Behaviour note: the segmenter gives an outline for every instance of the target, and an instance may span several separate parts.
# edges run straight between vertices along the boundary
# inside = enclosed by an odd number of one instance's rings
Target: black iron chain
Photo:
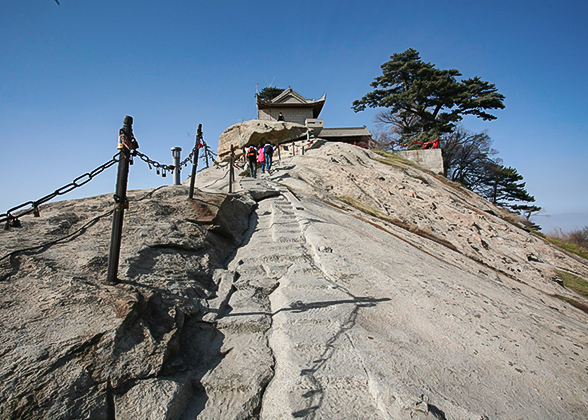
[[[188,165],[188,163],[192,162],[193,157],[195,152],[195,149],[193,149],[191,153],[179,164],[180,167],[184,167]]]
[[[89,227],[101,219],[112,214],[115,210],[114,209],[106,212],[93,218],[85,223],[85,224],[75,231],[69,234],[58,239],[41,244],[22,249],[15,250],[10,252],[4,256],[0,257],[0,261],[9,258],[18,254],[33,251],[39,249],[48,247],[56,244],[64,240],[71,238],[79,233],[85,231]],[[147,198],[151,198],[153,194],[157,191],[163,187],[158,187],[139,198],[135,201],[141,201]]]
[[[82,186],[89,182],[96,176],[119,161],[119,154],[117,153],[111,160],[98,167],[92,171],[84,174],[76,178],[70,183],[35,201],[29,201],[9,209],[6,213],[0,215],[0,224],[5,223],[5,230],[12,226],[20,226],[19,218],[25,215],[32,213],[37,217],[39,216],[39,206],[51,200],[56,197],[70,192],[77,188]],[[135,147],[131,147],[131,154],[130,163],[132,164],[133,157],[137,156],[149,166],[149,170],[155,168],[158,175],[161,174],[164,178],[167,172],[173,172],[176,166],[172,165],[162,164],[152,159],[137,150],[138,145],[133,135],[132,142]],[[196,147],[204,148],[205,152],[200,158],[210,157],[213,161],[215,155],[204,142],[200,143]],[[196,149],[195,147],[191,152],[179,165],[180,168],[188,165],[193,160]],[[28,206],[32,208],[20,211],[18,215],[14,215],[14,213]]]
[[[208,145],[204,144],[206,145],[204,145],[206,153],[211,157],[215,157],[218,155],[212,151],[208,146]]]
[[[138,156],[142,160],[148,165],[150,169],[156,168],[157,174],[161,174],[164,178],[166,176],[166,172],[171,172],[175,169],[175,165],[170,165],[162,164],[149,158],[148,156],[140,152],[135,150],[132,154]]]
[[[89,183],[93,178],[119,161],[119,154],[117,153],[111,160],[101,165],[90,172],[88,172],[76,178],[70,183],[35,201],[29,201],[10,209],[4,214],[0,214],[0,223],[6,223],[5,230],[12,226],[20,226],[19,218],[30,213],[34,213],[35,218],[39,216],[39,206],[51,200],[56,197],[70,192],[77,188]],[[17,215],[15,217],[14,213],[28,206],[32,206],[30,209],[22,211]]]
[[[148,164],[150,170],[155,168],[158,175],[165,177],[167,172],[173,172],[175,168],[175,165],[171,165],[163,164],[150,158],[146,155],[136,150],[131,153],[137,156],[146,163]],[[178,164],[179,168],[188,166],[188,164],[192,162],[195,152],[194,148],[189,155],[182,161]],[[210,151],[208,147],[205,145],[199,148],[205,148],[206,153],[213,157],[214,153]],[[203,160],[204,155],[199,157]]]

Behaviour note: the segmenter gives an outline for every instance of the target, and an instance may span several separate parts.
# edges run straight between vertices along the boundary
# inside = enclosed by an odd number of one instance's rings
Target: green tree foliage
[[[511,209],[522,216],[524,225],[529,228],[536,231],[540,231],[541,227],[531,220],[532,216],[538,213],[542,210],[542,207],[537,206],[526,203],[528,204],[512,205]]]
[[[352,108],[355,112],[363,111],[368,107],[381,107],[388,108],[384,115],[396,128],[400,141],[407,145],[415,140],[430,141],[443,134],[452,132],[457,124],[466,115],[473,115],[484,120],[494,120],[495,116],[485,111],[504,108],[504,95],[497,92],[495,85],[482,80],[478,77],[464,80],[456,80],[462,74],[456,69],[445,70],[437,69],[433,64],[421,61],[418,51],[410,48],[404,52],[392,55],[390,60],[381,66],[383,74],[375,78],[371,85],[375,89],[353,103]]]
[[[266,87],[261,90],[256,96],[259,100],[266,102],[271,100],[281,94],[285,89],[281,88],[273,87],[269,86],[271,87]]]
[[[522,181],[524,177],[519,174],[515,168],[505,166],[492,162],[486,165],[476,188],[480,193],[483,196],[493,203],[506,207],[513,208],[513,202],[535,202],[535,198],[528,193],[525,188],[526,183]]]
[[[526,191],[522,176],[513,167],[505,167],[500,164],[501,159],[491,157],[499,152],[491,148],[492,140],[485,131],[478,133],[472,133],[459,126],[455,131],[443,137],[441,141],[445,173],[446,177],[463,185],[468,188],[478,192],[493,203],[503,206],[522,216],[521,221],[525,226],[536,231],[542,230],[540,226],[531,221],[531,217],[541,211],[541,207],[534,205],[535,198]]]
[[[528,193],[525,187],[526,183],[523,180],[523,176],[519,174],[515,168],[507,167],[492,161],[488,161],[481,169],[472,189],[493,203],[509,209],[515,213],[523,216],[522,222],[529,228],[538,231],[542,228],[530,220],[532,216],[543,209],[530,203],[535,203],[535,198]]]

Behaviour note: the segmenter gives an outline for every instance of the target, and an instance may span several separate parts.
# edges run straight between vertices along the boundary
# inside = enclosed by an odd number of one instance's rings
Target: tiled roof
[[[365,127],[354,127],[332,128],[323,128],[319,136],[321,138],[327,139],[333,137],[358,137],[367,136],[371,137],[371,132]]]
[[[314,118],[318,117],[323,107],[326,100],[326,93],[318,100],[308,100],[303,97],[289,87],[289,88],[276,97],[269,101],[262,101],[258,99],[257,104],[258,109],[277,108],[312,108]]]

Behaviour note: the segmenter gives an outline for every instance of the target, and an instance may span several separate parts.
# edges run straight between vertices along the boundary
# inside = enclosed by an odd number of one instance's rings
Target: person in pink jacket
[[[259,150],[257,159],[257,163],[261,164],[262,172],[262,173],[264,172],[265,160],[265,155],[263,147],[262,146]]]

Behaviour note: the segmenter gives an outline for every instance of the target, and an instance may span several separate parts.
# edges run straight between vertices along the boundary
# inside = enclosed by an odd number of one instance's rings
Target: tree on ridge
[[[431,141],[444,134],[452,132],[465,115],[473,115],[484,120],[495,120],[495,116],[485,111],[504,108],[504,95],[498,93],[495,85],[482,80],[478,77],[458,81],[457,78],[463,75],[456,69],[445,70],[437,69],[433,64],[422,61],[417,51],[409,47],[405,52],[392,55],[390,60],[381,66],[383,74],[375,78],[371,85],[375,89],[352,103],[352,109],[356,112],[362,111],[369,107],[374,108],[381,107],[388,108],[381,116],[395,127],[401,143],[407,146],[414,141]]]
[[[535,198],[528,193],[525,187],[526,183],[522,181],[524,177],[519,174],[515,168],[502,165],[492,162],[486,165],[484,172],[480,176],[480,181],[474,189],[491,202],[502,206],[512,208],[512,202],[535,202]]]

